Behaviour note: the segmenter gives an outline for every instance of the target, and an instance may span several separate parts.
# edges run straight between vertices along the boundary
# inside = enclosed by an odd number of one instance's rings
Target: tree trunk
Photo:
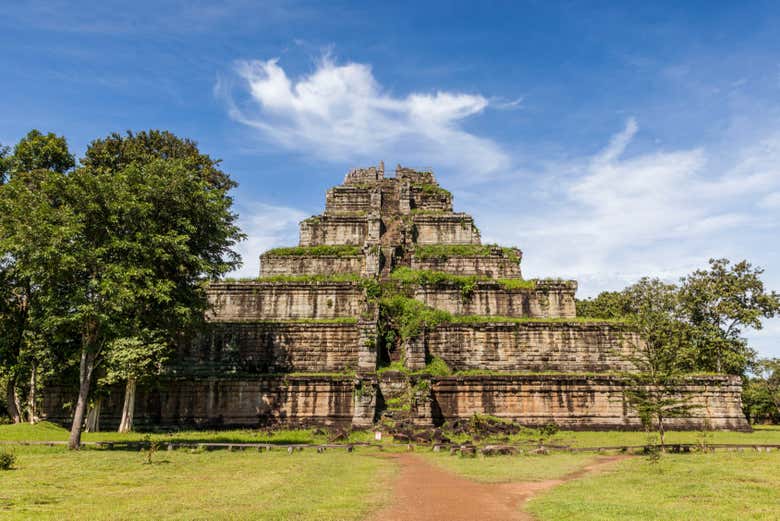
[[[99,432],[100,428],[99,424],[102,401],[102,397],[99,396],[94,402],[92,406],[88,410],[85,428],[86,432]]]
[[[28,420],[30,424],[34,424],[38,421],[36,408],[36,404],[37,368],[35,363],[33,363],[31,368],[30,387],[28,397]]]
[[[663,420],[663,416],[659,414],[658,417],[658,425],[660,440],[660,444],[662,452],[665,452],[665,432]]]
[[[12,422],[16,424],[22,421],[19,403],[19,399],[16,391],[15,378],[11,377],[7,383],[6,394],[7,409]]]
[[[136,378],[130,377],[127,381],[125,390],[123,410],[118,432],[124,433],[132,431],[135,404],[136,384]]]
[[[87,346],[82,347],[79,374],[79,392],[74,414],[68,445],[69,449],[73,450],[80,448],[80,442],[88,401],[91,384],[92,375],[95,363],[95,354],[89,351]]]

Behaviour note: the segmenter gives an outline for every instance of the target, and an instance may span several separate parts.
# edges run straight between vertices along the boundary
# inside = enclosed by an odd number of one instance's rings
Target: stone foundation
[[[353,423],[355,383],[352,378],[267,376],[262,378],[240,379],[213,378],[209,379],[168,379],[149,386],[138,386],[134,422],[136,428],[161,428],[165,429],[194,428],[264,427],[273,425],[298,426],[322,425],[347,427]],[[70,423],[70,409],[64,407],[65,402],[75,403],[76,390],[52,387],[46,394],[44,406],[47,420],[63,424]],[[117,385],[101,402],[100,425],[102,430],[115,430],[119,424],[123,400],[123,388]]]
[[[524,375],[520,376],[495,376],[451,377],[435,379],[432,388],[434,416],[438,422],[470,417],[475,414],[486,414],[517,422],[527,426],[540,426],[552,422],[561,428],[571,430],[638,430],[642,428],[641,422],[625,397],[625,382],[618,378],[607,376],[557,375]],[[750,430],[741,409],[741,383],[738,377],[714,376],[686,379],[686,383],[678,387],[681,394],[690,397],[690,405],[701,406],[692,410],[688,417],[668,419],[667,429],[691,430],[704,428],[707,418],[713,429]]]

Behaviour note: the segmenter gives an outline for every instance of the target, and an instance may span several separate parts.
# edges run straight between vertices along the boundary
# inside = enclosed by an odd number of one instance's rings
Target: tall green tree
[[[710,259],[708,269],[695,271],[681,280],[680,299],[686,321],[695,329],[698,355],[697,369],[732,374],[744,375],[756,355],[742,335],[746,329],[762,329],[763,319],[772,318],[780,311],[780,295],[773,291],[767,291],[761,278],[764,271],[745,260],[732,264],[728,259]]]
[[[21,421],[22,414],[18,388],[22,376],[28,376],[28,418],[34,422],[36,418],[36,391],[40,383],[38,377],[40,369],[50,358],[45,354],[51,343],[43,339],[46,334],[43,324],[46,317],[45,301],[42,297],[42,283],[37,264],[40,260],[40,254],[48,252],[42,241],[56,241],[60,232],[56,192],[62,188],[62,174],[75,165],[64,138],[51,133],[45,135],[33,129],[15,147],[12,155],[7,147],[0,147],[0,373],[6,382],[6,400],[12,421]]]
[[[71,312],[63,318],[81,332],[79,392],[75,407],[69,447],[78,448],[96,367],[115,355],[112,351],[131,348],[136,351],[140,345],[116,341],[123,338],[137,338],[144,329],[166,332],[170,341],[189,324],[201,317],[207,304],[203,282],[220,276],[238,265],[239,258],[232,248],[242,235],[237,227],[228,190],[233,184],[208,156],[193,152],[193,144],[164,133],[150,132],[122,137],[116,136],[92,144],[80,168],[69,175],[65,199],[78,221],[77,230],[62,253],[62,265],[70,268],[62,274]],[[146,143],[162,143],[158,149],[148,153],[149,147],[135,147],[136,140]],[[106,150],[118,151],[118,157],[111,156]],[[179,156],[178,150],[185,150],[187,155]]]
[[[0,186],[0,370],[5,374],[7,401],[13,421],[21,421],[17,388],[21,378],[27,373],[31,381],[29,407],[34,420],[37,363],[51,358],[45,351],[54,344],[41,341],[44,336],[51,336],[57,329],[57,324],[50,322],[51,318],[68,312],[67,304],[58,294],[61,281],[57,279],[60,269],[58,262],[63,247],[72,232],[72,214],[62,203],[66,177],[62,174],[49,170],[38,170],[30,172],[16,172],[7,184]]]

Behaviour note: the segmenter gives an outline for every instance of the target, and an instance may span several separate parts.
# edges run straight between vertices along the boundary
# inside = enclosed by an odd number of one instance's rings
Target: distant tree
[[[659,434],[661,446],[664,447],[666,426],[668,419],[689,415],[692,409],[689,398],[679,393],[679,381],[690,365],[690,359],[694,354],[691,348],[692,329],[679,318],[680,307],[677,286],[654,279],[645,278],[623,291],[630,304],[625,317],[642,340],[634,345],[630,359],[638,371],[630,376],[626,396],[647,428],[654,428]]]
[[[118,432],[128,432],[132,430],[134,414],[136,387],[139,380],[161,374],[169,353],[169,345],[166,337],[163,333],[157,332],[141,331],[139,336],[114,340],[108,348],[106,355],[105,374],[101,383],[109,385],[119,382],[125,382],[125,397]]]
[[[743,409],[750,423],[780,423],[780,359],[776,358],[758,360],[752,370],[752,375],[746,378],[743,391]]]
[[[621,291],[605,291],[592,298],[580,300],[576,299],[576,310],[578,316],[603,319],[620,319],[631,313],[631,305],[625,292]]]
[[[42,169],[62,173],[66,172],[75,166],[74,156],[69,152],[66,139],[53,133],[43,134],[37,130],[31,130],[14,148],[13,154],[10,158],[10,171],[15,172],[26,172]]]
[[[780,295],[776,292],[768,292],[760,277],[764,270],[753,266],[745,260],[732,264],[728,259],[709,259],[709,269],[696,271],[681,280],[680,301],[684,319],[694,328],[697,354],[696,369],[701,370],[740,375],[744,374],[755,357],[755,351],[750,348],[742,335],[746,329],[762,329],[762,319],[774,317],[780,310]]]

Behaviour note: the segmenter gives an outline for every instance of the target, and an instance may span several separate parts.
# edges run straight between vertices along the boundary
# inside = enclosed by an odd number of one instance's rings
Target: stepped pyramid
[[[382,418],[401,419],[428,427],[485,413],[532,426],[554,423],[566,429],[638,429],[642,424],[625,397],[625,373],[633,371],[629,354],[642,340],[620,323],[576,319],[574,281],[546,280],[526,281],[520,275],[520,249],[481,244],[480,234],[471,216],[453,211],[451,194],[438,185],[432,172],[397,167],[393,177],[386,177],[382,165],[351,170],[340,185],[327,190],[325,212],[300,222],[300,245],[262,253],[259,279],[210,284],[208,329],[182,344],[166,376],[138,390],[135,422],[158,427],[300,425],[329,425],[367,427]],[[707,419],[714,428],[747,429],[741,407],[741,381],[735,376],[688,377],[678,388],[697,405],[687,417],[670,420],[674,428],[701,428]],[[102,423],[118,422],[122,395],[120,391],[103,405]],[[405,316],[392,316],[393,306],[408,310]]]

